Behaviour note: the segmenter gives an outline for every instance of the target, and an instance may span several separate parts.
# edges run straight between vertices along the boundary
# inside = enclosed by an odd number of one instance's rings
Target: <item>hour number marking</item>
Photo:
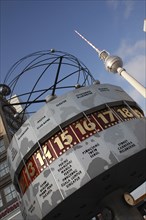
[[[138,109],[134,108],[132,108],[134,112],[138,118],[143,118],[144,116]]]

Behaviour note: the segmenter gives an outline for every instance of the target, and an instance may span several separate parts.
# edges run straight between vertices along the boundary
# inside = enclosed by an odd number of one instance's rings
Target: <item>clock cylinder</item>
[[[123,188],[127,192],[132,191],[145,181],[146,174],[144,165],[146,151],[145,140],[145,120],[144,113],[134,100],[121,88],[117,86],[106,84],[97,84],[89,86],[80,87],[56,98],[47,103],[27,120],[15,134],[8,149],[8,161],[13,182],[19,194],[20,204],[24,219],[28,220],[33,219],[39,219],[64,220],[68,219],[73,220],[89,219],[97,214],[99,201],[105,196],[118,188]]]

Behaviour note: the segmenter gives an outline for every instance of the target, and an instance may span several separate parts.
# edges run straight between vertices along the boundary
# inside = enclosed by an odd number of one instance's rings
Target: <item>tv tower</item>
[[[75,30],[76,33],[85,41],[98,53],[100,59],[104,61],[105,67],[108,72],[117,73],[120,75],[130,83],[142,96],[146,98],[146,88],[143,87],[137,80],[127,73],[127,72],[123,67],[123,62],[121,58],[117,56],[110,55],[106,50],[103,50],[101,51],[97,48],[89,41],[82,35],[77,31]]]

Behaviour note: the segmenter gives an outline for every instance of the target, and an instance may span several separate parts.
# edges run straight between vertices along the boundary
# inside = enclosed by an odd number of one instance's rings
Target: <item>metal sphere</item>
[[[2,96],[6,96],[10,95],[11,91],[11,89],[9,88],[10,87],[4,84],[0,84],[0,93]]]
[[[100,83],[100,81],[99,80],[95,80],[93,83],[93,85],[101,84]]]
[[[108,56],[105,60],[105,64],[106,70],[113,73],[117,73],[117,70],[118,68],[123,66],[123,62],[121,58],[117,56]]]
[[[76,84],[75,87],[77,89],[81,87],[81,85],[80,84]]]

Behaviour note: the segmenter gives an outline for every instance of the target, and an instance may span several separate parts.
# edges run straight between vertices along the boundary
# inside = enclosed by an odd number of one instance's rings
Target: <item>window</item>
[[[4,140],[2,139],[0,139],[0,153],[1,153],[6,150],[4,143]]]
[[[5,198],[6,196],[6,201],[8,202],[15,198],[16,198],[16,192],[13,185],[11,183],[10,185],[4,188]]]
[[[0,209],[3,205],[3,201],[2,200],[1,193],[0,195]]]
[[[6,159],[4,162],[0,163],[0,177],[2,177],[8,173],[9,173],[9,169],[8,164]]]

